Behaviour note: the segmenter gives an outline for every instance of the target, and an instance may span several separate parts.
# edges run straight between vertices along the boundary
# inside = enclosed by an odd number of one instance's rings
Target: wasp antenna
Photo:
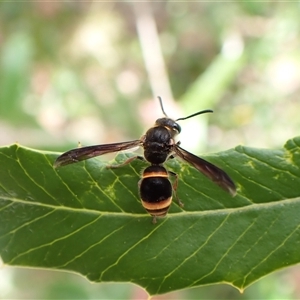
[[[158,98],[160,103],[161,109],[163,113],[166,117],[168,117],[165,111],[164,110],[163,106],[162,99],[159,95]]]
[[[191,115],[189,115],[189,116],[177,119],[176,121],[185,120],[192,117],[205,113],[213,113],[213,110],[208,109],[206,110],[200,111]]]

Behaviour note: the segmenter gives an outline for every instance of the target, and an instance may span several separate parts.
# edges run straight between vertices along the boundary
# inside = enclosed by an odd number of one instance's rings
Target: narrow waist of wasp
[[[150,172],[148,173],[149,172],[145,173],[141,176],[144,178],[159,177],[163,177],[167,178],[169,177],[167,172]]]

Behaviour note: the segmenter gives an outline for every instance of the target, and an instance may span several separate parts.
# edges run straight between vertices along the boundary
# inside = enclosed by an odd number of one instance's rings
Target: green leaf
[[[0,148],[0,253],[4,263],[12,265],[67,270],[79,273],[94,282],[106,281],[133,282],[143,287],[152,295],[207,284],[226,282],[242,290],[254,281],[275,270],[300,262],[300,137],[288,141],[283,149],[278,150],[256,149],[239,146],[234,149],[204,157],[226,171],[238,186],[238,194],[234,199],[188,164],[174,159],[168,162],[166,167],[179,174],[178,196],[184,204],[183,209],[174,201],[167,216],[152,225],[152,218],[144,210],[139,200],[137,184],[140,172],[147,164],[138,160],[118,169],[109,169],[97,158],[56,169],[51,166],[58,154],[37,151],[16,145]],[[117,157],[118,163],[129,156],[124,154]]]

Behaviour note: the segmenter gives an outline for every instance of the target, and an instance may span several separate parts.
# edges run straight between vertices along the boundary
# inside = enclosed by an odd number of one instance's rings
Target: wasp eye
[[[181,132],[181,128],[179,124],[178,123],[174,123],[173,128],[175,130],[179,133]]]

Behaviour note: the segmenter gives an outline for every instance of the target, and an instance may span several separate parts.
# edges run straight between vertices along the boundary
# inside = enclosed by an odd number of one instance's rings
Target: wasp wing
[[[74,163],[91,158],[105,154],[109,153],[116,152],[132,148],[143,145],[141,144],[143,143],[139,140],[117,143],[98,145],[83,147],[70,150],[64,153],[58,157],[54,163],[54,168],[58,167],[63,166]]]
[[[203,159],[183,149],[177,145],[174,146],[174,151],[176,155],[183,159],[192,165],[198,170],[218,185],[233,196],[237,195],[236,194],[236,187],[234,183],[228,175],[222,170],[214,165]]]

